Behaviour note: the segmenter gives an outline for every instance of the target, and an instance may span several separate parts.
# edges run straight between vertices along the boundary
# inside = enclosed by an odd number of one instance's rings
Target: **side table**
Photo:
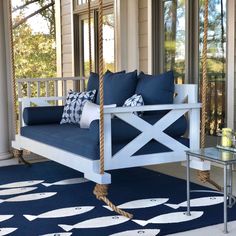
[[[187,215],[191,215],[190,208],[190,157],[194,157],[199,158],[203,160],[208,160],[208,161],[217,163],[224,166],[224,184],[223,188],[224,202],[224,209],[223,213],[224,219],[224,233],[228,233],[227,222],[227,208],[233,206],[235,202],[235,198],[232,194],[232,168],[233,164],[236,164],[236,152],[229,151],[221,149],[215,147],[211,147],[209,148],[205,148],[197,150],[190,150],[186,151],[187,161]],[[227,198],[229,202],[228,204],[227,202]]]

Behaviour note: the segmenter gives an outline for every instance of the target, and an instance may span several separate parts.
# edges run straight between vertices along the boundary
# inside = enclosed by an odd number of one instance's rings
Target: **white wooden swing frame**
[[[104,108],[104,148],[105,170],[109,170],[134,167],[176,162],[182,162],[186,160],[185,152],[188,148],[163,132],[167,128],[183,115],[187,114],[189,126],[186,137],[189,138],[190,149],[199,149],[200,141],[200,111],[201,105],[198,101],[198,92],[197,85],[189,84],[175,85],[175,93],[174,104],[162,105],[149,105],[138,107],[126,107]],[[54,161],[84,173],[84,177],[100,184],[111,184],[111,175],[108,173],[100,174],[99,170],[100,164],[99,160],[92,160],[87,158],[25,137],[18,134],[12,144],[13,148],[20,150],[27,150]],[[40,91],[36,97],[30,97],[30,89],[31,83],[37,83],[39,87],[41,83],[60,83],[64,85],[64,95],[66,94],[67,87],[66,84],[69,80],[73,82],[74,88],[78,81],[84,91],[85,78],[76,77],[74,78],[64,78],[40,79],[23,79],[18,81],[18,89],[21,90],[23,84],[27,84],[28,97],[19,97],[21,126],[25,125],[22,118],[23,111],[25,107],[29,107],[33,105],[42,106],[46,106],[51,105],[52,100],[56,104],[60,101],[65,101],[65,96],[50,96],[40,97]],[[120,119],[139,130],[141,133],[114,155],[112,155],[112,140],[111,123],[112,115],[116,116]],[[134,156],[132,155],[152,139],[154,139],[160,143],[170,148],[172,151],[168,152]],[[153,125],[150,124],[132,113],[136,111],[152,111],[156,110],[169,110],[168,113]],[[197,160],[193,158],[191,162],[191,167],[200,170],[209,170],[210,166],[209,162]],[[47,96],[49,94],[46,90]]]

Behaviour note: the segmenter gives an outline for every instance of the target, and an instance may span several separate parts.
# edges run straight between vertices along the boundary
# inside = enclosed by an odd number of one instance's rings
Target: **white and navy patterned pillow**
[[[127,99],[123,105],[123,107],[128,107],[143,106],[144,104],[144,103],[143,99],[141,95],[134,94],[133,96]],[[139,115],[141,115],[141,112],[134,112],[134,114]]]
[[[64,109],[62,116],[62,120],[61,120],[60,124],[70,123],[75,124],[79,124],[83,108],[86,102],[89,101],[93,102],[95,98],[96,90],[87,91],[83,92],[73,92],[71,89],[68,93],[65,104]]]

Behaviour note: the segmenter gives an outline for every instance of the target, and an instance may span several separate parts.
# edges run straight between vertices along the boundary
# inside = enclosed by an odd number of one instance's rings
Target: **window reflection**
[[[104,67],[104,71],[109,70],[113,72],[114,72],[114,49],[115,51],[114,44],[114,14],[108,14],[103,17],[103,53]]]
[[[216,135],[217,129],[221,128],[225,126],[225,101],[226,63],[226,0],[209,0],[209,16],[208,18],[209,22],[208,33],[207,70],[208,89],[207,92],[207,118],[206,133],[210,135]],[[199,49],[200,77],[200,83],[202,76],[202,59],[203,37],[204,11],[204,0],[200,0],[200,13],[199,17],[200,33],[199,41],[200,41]]]
[[[84,76],[89,76],[90,71],[89,70],[89,42],[88,23],[88,19],[82,21],[83,27],[83,63],[83,72]],[[95,71],[95,65],[94,60],[95,62],[94,51],[94,21],[95,20],[91,19],[91,45],[92,63],[92,71]]]
[[[109,70],[113,72],[115,70],[114,65],[115,67],[114,60],[115,52],[114,37],[114,15],[115,14],[111,13],[109,14],[105,14],[103,17],[103,53],[104,71]],[[83,42],[82,46],[83,58],[83,75],[87,77],[90,73],[89,68],[89,45],[88,24],[88,19],[86,19],[82,21],[82,26]],[[91,41],[92,63],[92,71],[96,71],[95,64],[95,60],[98,65],[98,58],[97,55],[95,59],[95,44],[94,40],[95,36],[94,34],[95,30],[94,25],[94,19],[91,19]]]
[[[169,1],[164,1],[164,71],[173,70],[175,73],[176,83],[183,83],[185,74],[185,0],[173,0]]]

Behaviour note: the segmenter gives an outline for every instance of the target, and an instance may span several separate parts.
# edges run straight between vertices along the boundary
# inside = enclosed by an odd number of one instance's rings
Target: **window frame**
[[[75,30],[74,39],[74,47],[75,75],[78,76],[83,76],[84,74],[84,53],[83,42],[84,44],[83,37],[83,21],[87,19],[88,19],[88,5],[83,3],[82,7],[80,7],[74,10],[74,32]],[[98,39],[98,1],[93,1],[95,2],[91,2],[91,16],[94,20],[94,72],[99,72],[99,60]],[[114,14],[114,1],[112,0],[106,0],[104,1],[103,10],[103,14],[105,15],[110,14]],[[114,54],[117,52],[114,49]],[[114,61],[116,57],[114,56]],[[115,60],[114,62],[114,67],[115,65]],[[115,34],[115,30],[114,28],[114,32]],[[116,40],[115,37],[114,40]]]
[[[235,36],[235,27],[230,27],[229,24],[235,24],[236,16],[234,11],[236,6],[236,0],[227,0],[226,5],[226,26],[227,30],[226,35],[226,39],[227,43],[226,48],[226,62],[227,64],[225,85],[225,108],[226,106],[225,115],[225,125],[233,129],[234,129],[236,124],[236,120],[234,117],[235,110],[236,108],[235,103],[232,98],[236,97],[235,89],[233,89],[235,86],[234,76],[235,72],[235,62],[236,60],[234,51],[236,45],[235,38],[230,36]],[[199,29],[199,5],[198,1],[185,0],[186,8],[185,26],[186,30],[185,36],[186,40],[185,49],[185,83],[192,83],[199,84],[199,39],[198,35]],[[153,32],[152,45],[152,56],[153,60],[152,65],[152,73],[162,73],[164,68],[163,63],[163,39],[164,35],[163,26],[163,4],[164,0],[152,0],[152,18],[152,28]],[[155,14],[159,15],[155,18]]]

